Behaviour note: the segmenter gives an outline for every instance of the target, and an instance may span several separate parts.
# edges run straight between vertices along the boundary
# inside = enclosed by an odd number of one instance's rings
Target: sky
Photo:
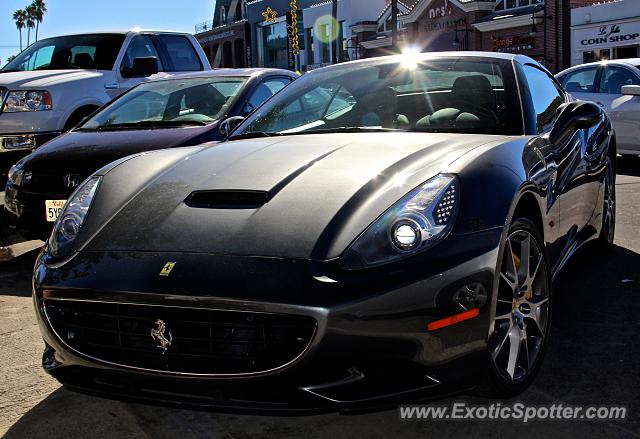
[[[195,24],[213,19],[215,0],[51,0],[45,0],[48,11],[40,25],[39,38],[74,33],[110,29],[128,29],[134,27],[194,32]],[[4,66],[7,56],[19,53],[19,34],[12,17],[13,11],[26,7],[31,0],[0,0],[0,66]],[[26,28],[23,32],[23,45],[26,44]]]

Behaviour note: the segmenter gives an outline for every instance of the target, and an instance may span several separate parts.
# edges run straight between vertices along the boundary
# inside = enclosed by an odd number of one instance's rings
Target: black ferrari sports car
[[[456,52],[402,55],[351,62],[316,70],[297,80],[243,121],[236,118],[226,123],[229,138],[218,145],[168,149],[128,157],[108,165],[85,180],[66,203],[37,262],[34,275],[34,301],[45,344],[43,367],[68,388],[112,398],[222,410],[296,413],[361,410],[470,390],[494,397],[509,397],[523,391],[533,380],[542,362],[550,328],[553,278],[581,245],[593,240],[606,248],[615,236],[615,137],[606,115],[596,104],[573,101],[544,67],[522,55]]]

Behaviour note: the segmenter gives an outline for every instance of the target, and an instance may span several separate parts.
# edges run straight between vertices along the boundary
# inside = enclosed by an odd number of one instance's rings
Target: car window
[[[151,37],[147,35],[138,35],[133,37],[125,54],[121,64],[121,71],[124,72],[132,68],[134,59],[141,57],[156,57],[157,61],[158,71],[163,71],[162,62]]]
[[[11,62],[4,67],[3,71],[63,70],[76,69],[111,70],[125,38],[125,35],[113,34],[89,34],[83,35],[66,36],[44,39],[34,43],[22,52]]]
[[[147,82],[135,88],[113,102],[84,123],[79,129],[94,130],[114,129],[119,127],[156,126],[205,125],[220,119],[225,115],[237,96],[242,93],[243,88],[247,81],[247,77],[215,77],[211,78],[199,78],[177,79]]]
[[[291,82],[291,81],[285,78],[269,78],[258,85],[251,94],[248,99],[244,109],[244,113],[248,114],[261,105]]]
[[[621,88],[625,85],[640,85],[640,81],[636,75],[624,68],[609,66],[606,69],[600,82],[599,92],[609,94],[621,94]]]
[[[592,67],[590,68],[580,69],[569,73],[564,76],[562,83],[566,91],[570,93],[596,93],[595,80],[597,71],[597,67]]]
[[[550,130],[555,120],[556,110],[565,100],[563,95],[549,75],[540,69],[529,65],[525,65],[524,70],[529,87],[533,103],[534,111],[536,112],[538,132],[544,132]]]
[[[286,86],[291,83],[291,80],[290,80],[286,78],[270,78],[266,80],[265,79],[264,83],[272,92],[272,94],[276,94],[279,91]]]
[[[312,72],[296,80],[249,117],[234,134],[240,136],[255,133],[276,132],[281,133],[326,132],[337,129],[371,128],[426,132],[505,133],[519,133],[521,128],[517,91],[512,64],[494,60],[461,60],[456,58],[440,57],[416,64],[385,61],[352,64]]]
[[[158,38],[160,42],[164,45],[166,53],[169,58],[169,62],[171,65],[170,70],[175,72],[186,71],[199,71],[203,69],[202,65],[194,48],[189,39],[183,36],[175,35],[159,35]]]

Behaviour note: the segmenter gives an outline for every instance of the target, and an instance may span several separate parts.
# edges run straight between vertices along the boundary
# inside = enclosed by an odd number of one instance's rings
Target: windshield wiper
[[[390,128],[378,127],[365,127],[347,126],[342,127],[324,128],[307,130],[295,132],[287,133],[287,135],[299,135],[310,134],[333,133],[348,133],[371,132],[395,132],[406,131],[406,130]]]
[[[141,122],[124,123],[104,125],[93,128],[79,128],[79,130],[94,131],[102,131],[136,129],[144,129],[151,128],[149,129],[162,128],[177,128],[187,126],[206,126],[207,123],[200,121],[139,121]]]
[[[270,137],[283,136],[284,134],[276,132],[266,132],[258,131],[256,132],[252,132],[235,135],[230,136],[227,140],[238,140],[255,138],[262,137]]]

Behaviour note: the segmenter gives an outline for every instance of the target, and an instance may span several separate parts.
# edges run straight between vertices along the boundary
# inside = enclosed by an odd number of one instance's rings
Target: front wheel
[[[602,215],[602,224],[600,234],[598,239],[600,246],[606,248],[610,247],[613,243],[615,235],[616,211],[616,198],[615,175],[615,171],[611,157],[607,157],[606,162],[606,173],[604,185],[604,195]]]
[[[541,234],[529,220],[522,218],[513,220],[504,246],[500,270],[494,316],[488,344],[488,369],[484,380],[478,388],[480,394],[492,397],[509,397],[519,394],[529,386],[535,377],[540,367],[547,341],[551,318],[551,302],[552,290],[550,273]]]

